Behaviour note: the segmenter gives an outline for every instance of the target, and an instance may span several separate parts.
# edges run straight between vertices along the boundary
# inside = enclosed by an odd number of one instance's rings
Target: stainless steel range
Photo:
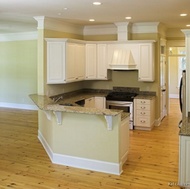
[[[130,113],[129,126],[130,129],[133,129],[133,100],[137,93],[123,92],[114,92],[116,91],[109,93],[106,98],[106,108],[109,109],[116,109],[123,110],[125,112]]]

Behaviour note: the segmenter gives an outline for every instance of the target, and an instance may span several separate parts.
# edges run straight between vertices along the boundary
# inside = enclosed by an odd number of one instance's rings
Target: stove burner
[[[132,102],[134,98],[137,94],[135,93],[121,92],[113,92],[109,93],[106,97],[106,100],[111,100],[124,101],[128,101]]]

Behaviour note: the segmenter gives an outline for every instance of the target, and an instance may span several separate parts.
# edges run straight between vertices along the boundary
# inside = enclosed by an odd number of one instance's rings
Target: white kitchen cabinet
[[[95,97],[90,97],[92,98],[85,99],[85,103],[84,107],[89,108],[94,108],[95,106]]]
[[[106,80],[108,79],[107,72],[107,45],[105,44],[87,43],[86,46],[86,80],[93,80],[91,79],[100,80]]]
[[[90,97],[92,98],[85,99],[85,107],[90,108],[106,109],[105,108],[106,105],[105,104],[106,102],[105,97]]]
[[[138,72],[139,81],[152,82],[155,80],[155,59],[154,50],[154,43],[141,43],[143,44],[139,44],[139,59],[140,57],[139,64],[139,74]]]
[[[149,99],[134,99],[134,128],[136,129],[147,130],[151,130],[153,128],[155,120],[155,98],[151,98]]]
[[[76,42],[68,42],[65,38],[64,40],[58,39],[46,39],[47,41],[47,83],[50,84],[56,84],[73,82],[77,81],[84,80],[85,76],[85,44],[81,44]]]
[[[179,184],[182,188],[183,187],[189,188],[190,186],[190,136],[184,136],[180,135],[179,138]]]
[[[105,97],[95,97],[95,107],[99,109],[105,109],[106,107],[106,101]]]

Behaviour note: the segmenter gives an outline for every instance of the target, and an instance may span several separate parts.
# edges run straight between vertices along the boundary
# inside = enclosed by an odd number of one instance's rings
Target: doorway
[[[169,50],[168,62],[169,64],[169,98],[179,98],[179,92],[180,80],[182,75],[182,71],[185,69],[186,69],[186,62],[185,57],[186,59],[185,52],[185,47],[170,47]]]

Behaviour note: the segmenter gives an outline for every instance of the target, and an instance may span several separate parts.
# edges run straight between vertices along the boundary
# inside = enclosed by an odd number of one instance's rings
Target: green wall
[[[37,93],[37,40],[29,40],[27,41],[18,41],[4,42],[0,42],[0,103],[8,104],[27,105],[34,105],[28,96],[28,95],[32,93]]]

